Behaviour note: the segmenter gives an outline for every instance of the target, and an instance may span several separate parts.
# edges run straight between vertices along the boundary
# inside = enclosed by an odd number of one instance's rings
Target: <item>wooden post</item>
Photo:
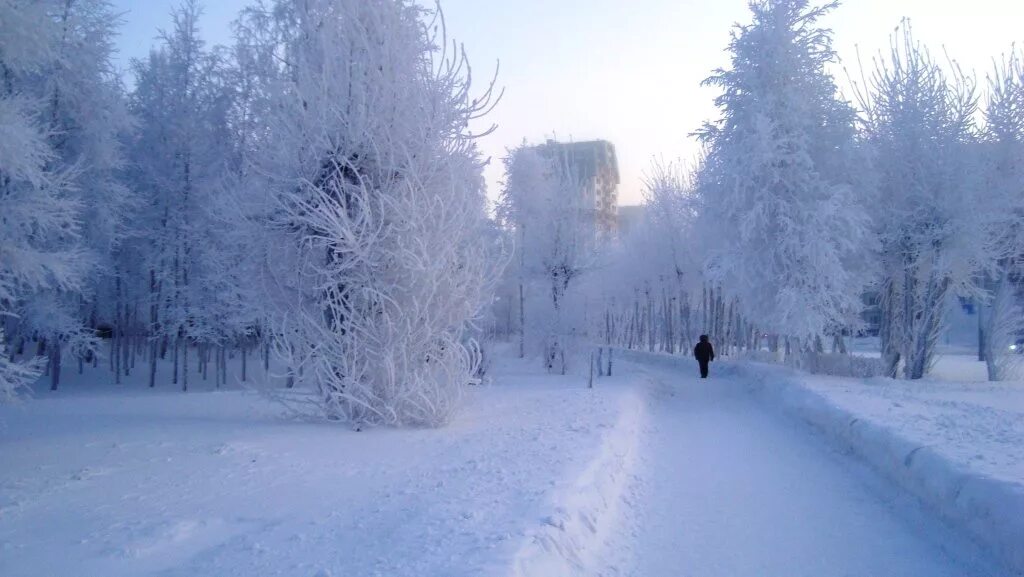
[[[588,388],[593,388],[594,376],[594,368],[595,360],[593,352],[591,352],[590,357],[589,377]]]

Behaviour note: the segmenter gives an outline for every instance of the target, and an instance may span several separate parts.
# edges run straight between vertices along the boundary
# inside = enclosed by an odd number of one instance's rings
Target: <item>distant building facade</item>
[[[549,140],[544,144],[537,146],[537,150],[545,157],[556,160],[557,165],[563,169],[572,171],[571,177],[578,183],[581,209],[589,222],[592,217],[595,237],[599,239],[609,239],[616,233],[618,222],[618,186],[621,180],[615,148],[612,143],[604,140],[565,143]]]
[[[644,205],[629,205],[618,207],[617,227],[618,236],[623,239],[643,226],[646,208]]]

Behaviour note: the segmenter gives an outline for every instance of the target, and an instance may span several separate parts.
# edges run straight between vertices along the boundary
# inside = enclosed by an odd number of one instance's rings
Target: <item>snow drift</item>
[[[516,557],[509,577],[520,577],[586,575],[595,554],[606,539],[609,529],[617,518],[619,505],[631,479],[645,411],[644,400],[635,388],[630,394],[624,397],[620,415],[616,423],[604,434],[598,454],[575,481],[556,491],[552,499],[552,513],[543,520],[543,525],[527,537]]]
[[[786,368],[755,364],[730,364],[726,368],[746,380],[760,396],[825,433],[831,440],[846,447],[898,485],[915,496],[949,522],[964,529],[973,539],[993,551],[1010,567],[1019,572],[1024,571],[1024,485],[972,471],[929,446],[905,437],[883,423],[869,419],[836,404],[826,397],[802,385],[798,374]]]

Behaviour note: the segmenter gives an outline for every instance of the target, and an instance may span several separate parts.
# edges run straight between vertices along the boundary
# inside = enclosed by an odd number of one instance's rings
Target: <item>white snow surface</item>
[[[746,385],[760,392],[761,397],[814,426],[839,447],[849,450],[899,487],[998,556],[1013,570],[1024,573],[1024,387],[1019,383],[966,383],[880,379],[861,380],[807,375],[780,367],[745,363],[731,368]]]
[[[462,416],[444,430],[352,430],[344,425],[283,418],[281,407],[256,393],[241,391],[176,393],[127,385],[128,391],[86,386],[87,392],[43,393],[21,406],[0,408],[0,575],[6,577],[99,576],[462,576],[525,574],[523,568],[544,566],[567,571],[591,553],[627,475],[641,404],[631,377],[604,379],[591,391],[581,377],[547,377],[531,369],[538,362],[498,361],[493,385],[476,387]]]
[[[139,385],[134,377],[119,389],[71,377],[67,388],[0,411],[0,575],[11,577],[60,575],[93,576],[478,576],[727,577],[801,576],[928,577],[1006,575],[991,551],[970,541],[962,527],[947,525],[901,486],[853,458],[829,436],[765,406],[763,392],[774,377],[786,377],[792,395],[826,395],[841,382],[848,390],[835,396],[870,409],[875,401],[857,389],[877,384],[806,376],[817,385],[798,386],[793,370],[755,366],[756,373],[716,363],[710,381],[696,380],[691,360],[622,352],[615,377],[600,379],[588,390],[584,378],[541,375],[535,362],[496,357],[490,385],[473,388],[467,407],[450,427],[437,430],[352,429],[346,425],[286,418],[280,405],[257,393],[237,390],[213,391],[199,382],[189,394],[168,391],[164,374],[156,391]]]
[[[647,443],[639,454],[636,480],[626,495],[633,505],[612,539],[618,546],[608,550],[599,575],[649,577],[871,576],[930,577],[1007,574],[986,550],[971,543],[960,531],[948,527],[911,497],[798,421],[766,408],[750,391],[749,381],[720,364],[712,364],[712,378],[706,381],[695,378],[696,368],[690,360],[624,352],[623,357],[642,362],[651,380],[657,383],[651,403]]]
[[[956,382],[937,380],[910,381],[886,379],[861,380],[801,375],[799,379],[801,386],[828,399],[842,409],[863,418],[882,424],[895,434],[926,447],[952,462],[975,474],[1024,485],[1024,383]]]

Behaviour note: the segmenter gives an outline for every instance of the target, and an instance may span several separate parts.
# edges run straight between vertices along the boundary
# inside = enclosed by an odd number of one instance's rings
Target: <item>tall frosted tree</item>
[[[161,43],[145,60],[133,62],[137,85],[131,97],[131,109],[137,119],[131,172],[134,185],[142,192],[144,209],[138,217],[137,230],[141,241],[125,261],[144,263],[138,273],[147,310],[142,310],[150,336],[150,386],[154,384],[156,361],[170,349],[174,366],[172,380],[187,389],[189,353],[194,344],[218,344],[224,340],[224,298],[230,296],[222,282],[227,277],[219,251],[229,246],[219,232],[232,225],[225,221],[223,195],[227,188],[226,179],[236,144],[228,122],[233,96],[225,57],[220,51],[207,49],[199,34],[200,4],[195,0],[188,0],[172,13],[172,28],[161,35]]]
[[[35,332],[49,337],[51,389],[59,384],[62,362],[61,347],[69,347],[79,358],[95,352],[94,330],[100,318],[112,320],[127,313],[117,287],[125,282],[114,258],[126,231],[127,220],[134,206],[135,197],[122,182],[124,163],[122,140],[130,126],[123,90],[112,63],[116,31],[119,21],[110,3],[104,0],[54,0],[50,3],[52,20],[55,30],[54,57],[49,68],[39,79],[52,131],[51,142],[62,166],[74,168],[76,193],[81,203],[80,223],[81,245],[89,256],[91,266],[84,289],[73,293],[54,291],[37,294]]]
[[[706,266],[710,280],[723,288],[751,321],[780,336],[811,340],[846,327],[858,311],[867,274],[857,266],[859,255],[872,249],[866,212],[855,169],[854,110],[838,96],[836,86],[826,67],[835,60],[830,31],[821,27],[819,21],[838,5],[834,2],[816,8],[806,0],[758,0],[750,3],[754,22],[736,28],[729,46],[731,66],[717,71],[704,82],[723,91],[716,101],[722,117],[697,133],[707,152],[697,183],[700,231],[708,245]]]
[[[53,245],[49,237],[63,231],[76,232],[78,205],[71,196],[66,175],[46,168],[55,154],[49,146],[46,128],[41,121],[42,107],[40,102],[16,91],[15,80],[19,75],[37,70],[48,61],[50,46],[45,42],[48,22],[45,12],[38,8],[8,1],[0,3],[0,67],[4,80],[0,93],[0,357],[0,402],[12,399],[18,390],[38,376],[35,367],[17,363],[7,348],[4,326],[17,326],[24,299],[35,291],[55,286],[71,289],[79,287],[82,271],[75,263],[76,253],[67,246]]]
[[[907,24],[894,35],[889,57],[879,62],[869,81],[870,94],[862,97],[866,118],[866,141],[871,150],[878,194],[873,215],[881,245],[881,282],[880,287],[882,352],[889,374],[896,376],[900,364],[907,379],[923,378],[932,363],[935,348],[944,327],[946,308],[951,297],[974,290],[977,274],[991,270],[998,258],[993,226],[1001,219],[1000,209],[981,185],[977,130],[973,121],[978,107],[974,82],[953,66],[951,72],[933,60],[927,50],[915,42]]]
[[[704,328],[691,322],[699,304],[694,297],[701,295],[703,284],[701,255],[703,243],[695,234],[694,223],[693,169],[681,162],[655,161],[643,176],[645,203],[641,212],[627,217],[619,231],[619,238],[587,284],[591,289],[591,299],[605,303],[606,310],[590,323],[596,324],[606,343],[673,354],[691,347],[693,338]]]
[[[266,297],[276,308],[274,329],[282,356],[317,389],[325,415],[358,423],[438,426],[451,418],[465,385],[473,382],[479,357],[466,331],[489,299],[496,268],[481,241],[486,209],[481,161],[467,124],[486,109],[488,97],[472,98],[468,65],[460,48],[448,44],[434,14],[406,0],[311,0],[304,2],[281,1],[246,15],[249,35],[270,43],[252,54],[275,54],[263,71],[272,87],[267,137],[254,168],[268,193],[264,210],[252,216],[263,225],[266,239]]]
[[[108,3],[98,0],[74,0],[26,2],[11,1],[0,3],[0,66],[3,78],[1,110],[4,150],[0,164],[3,191],[0,221],[0,271],[0,315],[23,352],[26,338],[36,338],[36,351],[49,355],[52,388],[59,383],[62,349],[69,345],[81,352],[92,347],[91,333],[85,331],[87,303],[94,302],[101,262],[117,241],[128,195],[115,177],[122,161],[117,138],[126,124],[120,88],[110,66],[115,19]]]
[[[521,292],[533,284],[541,296],[530,300],[535,306],[521,328],[524,338],[544,343],[543,357],[546,369],[567,371],[566,338],[572,329],[573,315],[568,311],[570,291],[579,284],[580,277],[595,265],[596,239],[593,217],[583,206],[583,191],[572,158],[552,145],[530,146],[523,145],[511,151],[505,160],[506,176],[499,209],[502,219],[515,228]],[[527,307],[521,293],[520,311]]]
[[[1024,232],[1019,222],[1024,215],[1024,54],[1015,49],[998,65],[988,79],[988,91],[982,147],[984,154],[985,181],[987,193],[982,200],[997,207],[996,220],[991,231],[994,235],[993,244],[1004,249],[996,253],[997,265],[987,277],[991,291],[991,306],[980,310],[983,322],[980,327],[981,347],[987,366],[990,380],[1006,380],[1013,377],[1020,356],[1011,351],[1024,324],[1024,314],[1019,305],[1019,294],[1016,280],[1022,272],[1020,256],[1024,248]],[[1000,214],[1005,216],[1001,223],[997,218]]]

